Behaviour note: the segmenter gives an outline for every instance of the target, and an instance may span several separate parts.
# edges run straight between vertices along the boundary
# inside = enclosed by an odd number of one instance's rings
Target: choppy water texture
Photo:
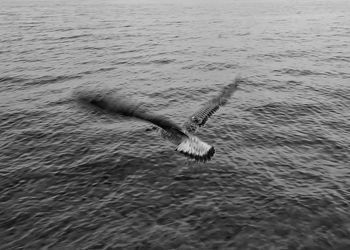
[[[48,1],[2,0],[0,4],[0,106],[1,110],[0,197],[0,249],[9,249],[318,249],[350,249],[350,99],[350,2],[346,0],[246,1],[151,1],[140,3],[136,1]],[[202,139],[215,146],[217,153],[209,163],[194,167],[152,131],[145,131],[148,125],[141,122],[113,117],[80,107],[74,98],[74,90],[87,88],[122,94],[145,103],[150,110],[167,116],[181,124],[204,102],[232,80],[237,71],[246,79],[228,104],[217,112],[199,134]]]

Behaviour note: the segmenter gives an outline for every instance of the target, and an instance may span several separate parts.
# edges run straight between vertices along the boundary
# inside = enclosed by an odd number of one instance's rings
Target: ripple
[[[282,74],[286,74],[294,76],[310,76],[308,75],[315,76],[319,75],[332,76],[336,76],[337,74],[338,73],[326,72],[320,72],[309,70],[303,69],[303,70],[287,68],[283,68],[285,69],[274,70],[273,72],[279,73]]]
[[[343,0],[313,3],[309,1],[274,1],[273,7],[261,1],[175,2],[142,3],[135,1],[64,1],[46,1],[2,0],[0,9],[1,49],[0,72],[0,157],[1,249],[307,249],[349,249],[349,200],[350,156],[349,70],[347,66],[349,45],[347,41],[349,16],[345,14]],[[225,107],[221,108],[196,135],[215,145],[217,152],[212,160],[204,165],[188,162],[156,134],[148,130],[148,124],[87,110],[75,102],[74,90],[113,93],[118,93],[144,103],[150,110],[165,115],[181,125],[200,105],[210,99],[239,72],[246,79]]]

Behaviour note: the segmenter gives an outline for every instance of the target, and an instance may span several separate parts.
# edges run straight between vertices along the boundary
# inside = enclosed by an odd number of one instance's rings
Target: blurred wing
[[[205,105],[189,118],[189,120],[183,125],[184,129],[190,133],[194,133],[200,127],[204,126],[209,117],[215,113],[219,108],[220,106],[224,106],[228,101],[228,100],[237,89],[240,78],[236,77],[233,82],[224,87],[219,94],[204,104]]]
[[[145,121],[150,122],[165,130],[179,134],[186,137],[188,136],[183,132],[181,127],[171,121],[167,118],[163,116],[152,113],[142,107],[142,104],[138,103],[133,103],[129,101],[122,97],[115,96],[110,94],[105,95],[97,94],[90,92],[82,92],[78,94],[78,99],[83,103],[89,106],[96,107],[110,114],[115,115],[120,115],[139,119]]]

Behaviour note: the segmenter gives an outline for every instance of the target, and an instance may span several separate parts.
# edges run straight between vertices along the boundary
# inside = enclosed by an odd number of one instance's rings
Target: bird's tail
[[[202,141],[197,137],[193,136],[188,136],[190,137],[186,138],[177,146],[176,151],[180,152],[181,153],[190,158],[194,159],[198,161],[206,161],[210,160],[213,155],[214,155],[215,151],[214,147]]]

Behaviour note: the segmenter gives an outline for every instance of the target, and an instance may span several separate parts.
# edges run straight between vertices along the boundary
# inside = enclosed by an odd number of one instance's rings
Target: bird
[[[175,145],[175,150],[187,157],[196,161],[205,162],[209,161],[215,153],[215,147],[205,142],[195,135],[199,128],[203,127],[211,116],[222,106],[226,105],[229,99],[238,88],[238,84],[242,80],[238,74],[232,82],[222,87],[220,92],[202,105],[202,107],[188,118],[186,122],[181,126],[162,115],[157,114],[146,109],[142,103],[133,102],[129,98],[108,94],[97,94],[93,92],[85,91],[79,93],[78,99],[85,104],[92,106],[110,114],[134,118],[146,122],[151,123],[157,127],[160,132],[161,137]]]

